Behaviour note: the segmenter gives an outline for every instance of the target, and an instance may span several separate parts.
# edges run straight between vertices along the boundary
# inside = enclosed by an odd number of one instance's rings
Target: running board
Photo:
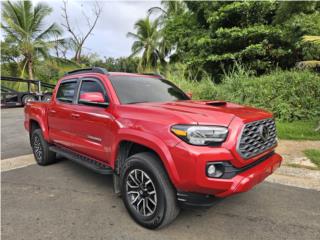
[[[101,174],[108,175],[113,174],[113,169],[105,164],[98,162],[95,160],[82,155],[69,150],[64,148],[60,148],[56,146],[50,146],[49,148],[50,150],[67,158],[92,170],[96,172]]]

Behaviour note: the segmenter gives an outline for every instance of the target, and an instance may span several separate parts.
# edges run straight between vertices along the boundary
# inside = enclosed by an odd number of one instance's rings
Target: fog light
[[[220,163],[209,163],[207,166],[206,172],[208,177],[217,178],[221,177],[224,173],[224,166]]]
[[[209,176],[213,176],[215,174],[216,170],[215,166],[213,165],[209,165],[208,170],[207,168],[207,172]]]

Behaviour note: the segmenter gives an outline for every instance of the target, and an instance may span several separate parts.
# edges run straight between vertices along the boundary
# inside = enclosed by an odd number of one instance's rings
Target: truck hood
[[[160,109],[166,111],[171,112],[175,115],[183,115],[189,117],[192,121],[202,125],[213,125],[228,126],[232,120],[236,117],[241,119],[245,123],[262,119],[272,117],[272,114],[260,109],[250,107],[222,101],[200,101],[189,100],[185,101],[168,102],[146,103],[142,103],[136,104],[142,106],[145,108],[152,108],[153,110]]]

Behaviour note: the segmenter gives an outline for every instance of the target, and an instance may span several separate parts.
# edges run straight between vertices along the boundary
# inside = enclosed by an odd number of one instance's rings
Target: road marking
[[[1,172],[4,172],[16,169],[25,167],[31,165],[36,164],[33,154],[28,154],[30,155],[25,155],[17,157],[6,159],[0,161],[1,165]]]

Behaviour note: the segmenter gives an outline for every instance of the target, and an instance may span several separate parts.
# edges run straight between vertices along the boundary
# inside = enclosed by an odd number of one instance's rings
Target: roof
[[[109,76],[129,76],[144,77],[158,78],[161,76],[154,74],[155,75],[147,74],[133,73],[121,72],[109,72]]]
[[[91,73],[95,73],[102,74],[110,76],[135,76],[144,77],[148,76],[154,78],[164,78],[163,76],[157,73],[134,73],[116,72],[108,72],[105,68],[97,67],[92,67],[88,68],[76,69],[68,72],[63,76],[68,76],[73,75]]]

